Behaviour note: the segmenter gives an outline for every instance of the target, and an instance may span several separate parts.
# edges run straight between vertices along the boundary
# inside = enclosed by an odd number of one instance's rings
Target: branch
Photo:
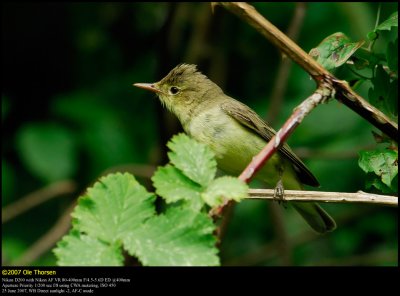
[[[243,171],[239,177],[239,178],[248,184],[256,172],[262,168],[264,164],[279,148],[286,140],[294,130],[302,121],[305,117],[308,114],[318,105],[328,100],[332,95],[332,90],[329,89],[329,85],[323,85],[315,91],[316,92],[302,102],[295,110],[279,131],[273,136],[266,146],[262,149],[260,153],[255,156],[249,164]]]
[[[285,201],[317,202],[338,203],[352,203],[375,204],[396,207],[398,206],[398,197],[396,196],[381,195],[368,193],[360,191],[354,193],[332,192],[313,191],[291,190],[285,190],[285,194],[284,197]],[[276,196],[274,199],[274,189],[250,189],[249,194],[251,199],[259,199],[276,200]]]
[[[345,81],[340,81],[324,68],[289,38],[276,27],[255,10],[253,6],[243,2],[217,2],[221,5],[244,20],[252,26],[290,58],[302,67],[305,71],[309,73],[319,86],[324,82],[329,84],[337,93],[335,97],[337,99],[357,113],[395,141],[397,142],[398,127],[397,123],[393,122],[383,113],[371,105],[351,89]]]

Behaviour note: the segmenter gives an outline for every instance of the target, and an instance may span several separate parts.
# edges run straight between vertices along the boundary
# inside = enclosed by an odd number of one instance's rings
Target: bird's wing
[[[230,98],[230,100],[221,104],[222,110],[246,127],[250,129],[255,132],[263,138],[268,142],[276,132],[263,121],[254,111],[244,104],[234,99]],[[305,165],[300,159],[291,149],[285,142],[279,149],[279,152],[286,157],[291,161],[296,171],[301,182],[308,185],[318,187],[319,183],[315,177],[308,169]]]

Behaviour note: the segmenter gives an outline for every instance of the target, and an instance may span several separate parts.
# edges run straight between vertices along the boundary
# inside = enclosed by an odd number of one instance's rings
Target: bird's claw
[[[284,194],[284,189],[283,185],[282,180],[279,180],[276,185],[275,189],[274,190],[274,200],[278,202],[278,204],[281,204],[281,202],[286,209],[285,203]]]

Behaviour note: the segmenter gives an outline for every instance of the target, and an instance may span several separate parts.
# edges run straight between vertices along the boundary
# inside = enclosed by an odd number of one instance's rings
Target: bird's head
[[[204,75],[198,71],[196,65],[186,64],[180,64],[174,68],[161,80],[155,83],[135,83],[134,86],[148,90],[149,90],[157,94],[164,105],[180,119],[190,112],[197,106],[204,101],[212,99],[215,94],[222,93],[221,89]]]

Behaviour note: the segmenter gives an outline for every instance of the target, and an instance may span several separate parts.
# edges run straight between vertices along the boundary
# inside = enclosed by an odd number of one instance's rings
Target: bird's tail
[[[332,231],[336,228],[336,224],[333,218],[323,209],[319,205],[315,203],[291,202],[291,204],[315,231],[321,234]]]

